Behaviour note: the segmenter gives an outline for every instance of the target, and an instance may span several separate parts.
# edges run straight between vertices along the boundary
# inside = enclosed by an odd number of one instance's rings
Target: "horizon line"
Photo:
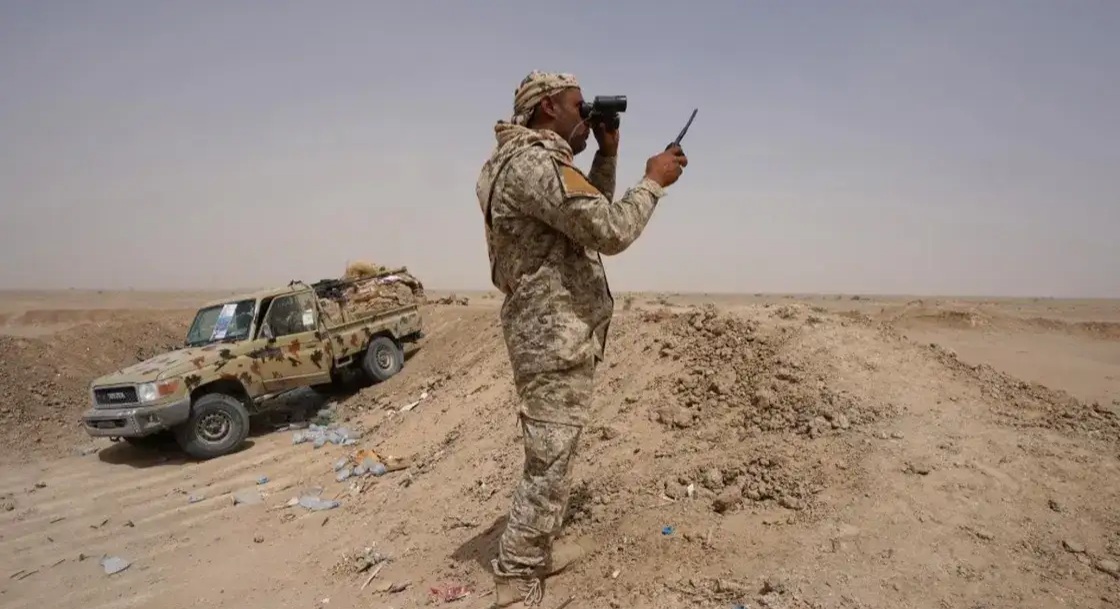
[[[1008,294],[1004,295],[986,294],[920,293],[897,293],[866,291],[825,292],[777,291],[691,291],[656,289],[612,290],[614,296],[643,294],[685,297],[845,297],[856,297],[885,299],[918,298],[1009,300],[1033,299],[1038,300],[1120,300],[1120,296],[1059,296],[1032,294]],[[24,287],[0,288],[0,294],[85,292],[102,294],[109,293],[188,294],[240,294],[278,286],[266,285],[259,287],[221,288],[28,288]],[[430,288],[425,286],[424,291],[430,293],[501,293],[495,288]]]

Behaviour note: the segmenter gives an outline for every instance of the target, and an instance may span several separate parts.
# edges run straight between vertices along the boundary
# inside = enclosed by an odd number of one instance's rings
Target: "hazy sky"
[[[481,215],[473,190],[479,169],[493,147],[492,124],[510,113],[515,85],[532,69],[571,71],[581,79],[585,95],[626,94],[631,104],[623,122],[618,195],[640,178],[646,160],[674,137],[694,106],[700,111],[684,143],[691,164],[630,250],[606,260],[612,288],[693,291],[796,291],[1075,296],[1120,296],[1120,3],[1112,1],[890,2],[442,1],[378,1],[0,1],[0,288],[54,287],[227,288],[338,276],[350,258],[407,266],[432,288],[482,288],[490,286]],[[589,166],[594,141],[578,163]]]

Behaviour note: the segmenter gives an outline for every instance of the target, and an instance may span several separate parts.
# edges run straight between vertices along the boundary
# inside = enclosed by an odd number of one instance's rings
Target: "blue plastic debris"
[[[299,498],[298,503],[300,506],[312,511],[318,511],[327,510],[339,507],[340,503],[335,500],[324,500],[318,497],[307,495]]]
[[[336,427],[311,424],[306,431],[296,431],[292,437],[292,444],[299,444],[309,442],[316,448],[320,448],[329,443],[336,445],[350,446],[356,443],[361,434],[345,427]]]
[[[100,562],[104,570],[107,575],[112,575],[128,569],[131,563],[127,560],[116,556],[105,556]]]

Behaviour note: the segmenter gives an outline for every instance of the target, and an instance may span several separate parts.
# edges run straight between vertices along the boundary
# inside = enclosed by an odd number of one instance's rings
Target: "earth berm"
[[[1120,419],[1111,404],[1085,404],[1062,391],[1013,378],[991,366],[964,361],[946,347],[915,343],[887,321],[797,303],[725,307],[635,307],[617,312],[606,361],[598,374],[594,423],[584,436],[566,534],[592,543],[591,556],[547,585],[545,609],[575,597],[570,607],[1104,607],[1120,601],[1120,532],[1118,450]],[[76,424],[89,378],[179,341],[189,314],[175,313],[82,326],[40,339],[5,340],[2,375],[6,466],[0,482],[0,566],[11,576],[0,583],[4,607],[182,607],[403,607],[430,603],[485,607],[489,562],[521,463],[515,403],[494,300],[424,307],[428,337],[396,378],[333,401],[334,417],[363,434],[359,446],[292,444],[292,431],[271,431],[266,421],[245,451],[197,464],[174,452],[91,444]],[[336,482],[335,464],[360,447],[410,464],[396,471]],[[315,490],[340,506],[318,512],[288,503]],[[99,563],[103,555],[125,558],[131,567],[109,577]],[[322,398],[303,392],[285,398],[319,410]],[[86,341],[117,346],[89,354]]]

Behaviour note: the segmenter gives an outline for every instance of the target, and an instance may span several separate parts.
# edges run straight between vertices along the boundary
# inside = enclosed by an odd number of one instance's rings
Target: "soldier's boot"
[[[540,605],[543,598],[543,583],[539,577],[495,577],[494,602],[490,605],[490,609],[521,609]]]
[[[578,542],[564,539],[558,539],[553,542],[549,558],[545,565],[544,573],[544,577],[549,577],[559,573],[580,560],[586,555],[587,551]]]

